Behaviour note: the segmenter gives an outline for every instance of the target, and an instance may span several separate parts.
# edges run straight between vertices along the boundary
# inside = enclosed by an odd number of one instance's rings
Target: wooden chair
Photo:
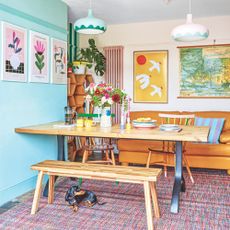
[[[152,153],[163,154],[163,161],[151,163],[152,164],[163,165],[164,167],[164,174],[166,178],[167,176],[167,166],[174,166],[174,163],[173,165],[169,163],[169,155],[171,155],[175,156],[175,142],[169,141],[163,141],[161,149],[155,149],[150,147],[147,161],[146,167],[149,168],[151,160],[151,157]],[[161,114],[160,112],[159,116],[161,119],[161,124],[170,124],[187,125],[191,125],[195,117],[194,113],[190,115],[185,115],[165,114]],[[186,142],[182,143],[183,163],[187,170],[190,177],[191,182],[194,183],[194,179],[193,179],[192,175],[187,158],[185,154],[186,150],[185,148],[186,144]],[[175,163],[175,158],[174,161]]]
[[[83,147],[84,151],[82,161],[82,163],[95,163],[93,164],[101,163],[105,163],[109,164],[116,165],[115,161],[114,152],[114,148],[112,144],[105,143],[103,137],[102,139],[102,143],[100,144],[95,144],[94,140],[92,138],[88,140],[90,143],[85,144]],[[88,161],[89,154],[90,155],[95,151],[100,151],[103,155],[105,152],[105,160],[100,160]],[[111,157],[109,156],[110,154],[111,156]]]
[[[84,152],[83,153],[82,163],[95,163],[93,164],[101,163],[105,163],[115,165],[114,148],[112,144],[111,143],[110,144],[111,140],[109,140],[109,143],[105,143],[105,138],[101,138],[101,143],[96,144],[94,140],[94,138],[87,138],[85,145],[83,147]],[[105,160],[100,160],[88,161],[88,158],[90,154],[91,156],[93,152],[97,152],[95,151],[100,151],[103,155],[105,152]],[[90,114],[78,114],[79,117],[79,115],[82,117],[97,117],[100,115],[96,114],[92,114],[92,113]],[[114,114],[111,116],[114,117]],[[111,157],[109,156],[110,154],[111,156]]]

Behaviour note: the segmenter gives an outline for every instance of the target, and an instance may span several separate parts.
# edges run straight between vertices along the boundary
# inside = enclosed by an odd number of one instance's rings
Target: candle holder
[[[120,129],[125,129],[126,119],[125,105],[125,101],[123,97],[122,101],[121,110],[121,118],[120,125]]]
[[[127,117],[127,120],[126,129],[131,129],[130,117]]]

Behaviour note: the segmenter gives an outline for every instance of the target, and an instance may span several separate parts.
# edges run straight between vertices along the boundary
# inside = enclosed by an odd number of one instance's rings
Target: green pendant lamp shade
[[[79,33],[84,34],[97,34],[104,33],[106,30],[106,26],[103,20],[96,18],[93,16],[92,9],[89,9],[88,12],[88,16],[84,18],[82,18],[76,21],[74,25],[74,29]]]

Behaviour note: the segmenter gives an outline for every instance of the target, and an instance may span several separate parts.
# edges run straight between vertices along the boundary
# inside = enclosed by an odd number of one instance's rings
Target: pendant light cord
[[[90,9],[92,9],[92,1],[90,0]]]
[[[189,14],[192,14],[192,0],[189,0]]]

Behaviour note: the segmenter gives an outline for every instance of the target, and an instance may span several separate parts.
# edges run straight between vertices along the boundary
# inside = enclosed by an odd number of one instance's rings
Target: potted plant
[[[94,39],[90,39],[88,40],[89,46],[88,48],[81,48],[78,53],[77,56],[78,56],[77,59],[80,65],[81,63],[85,64],[85,66],[89,69],[93,67],[95,72],[98,76],[103,76],[105,72],[106,66],[106,59],[102,52],[100,52],[96,46],[95,40]]]
[[[67,71],[68,73],[72,73],[73,71],[73,63],[72,62],[68,62],[67,65]]]
[[[73,62],[74,73],[79,74],[85,74],[86,70],[86,65],[88,62],[81,60],[77,60]]]

